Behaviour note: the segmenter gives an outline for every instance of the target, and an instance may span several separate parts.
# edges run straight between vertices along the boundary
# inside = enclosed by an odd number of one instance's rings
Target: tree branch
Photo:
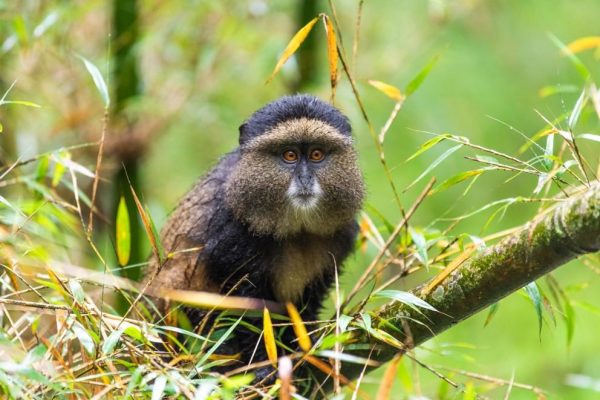
[[[365,330],[355,329],[355,342],[372,345],[375,349],[372,354],[373,359],[382,362],[388,361],[396,354],[409,348],[417,346],[556,268],[580,255],[600,251],[600,183],[596,182],[583,192],[565,201],[553,209],[535,218],[515,233],[467,260],[438,284],[433,287],[422,285],[411,292],[420,297],[436,308],[438,312],[421,309],[417,311],[402,303],[396,302],[385,305],[372,316],[372,327],[374,331],[385,332],[398,340],[399,345],[379,340]],[[346,363],[340,372],[349,379],[357,377],[364,367],[360,365]],[[345,351],[365,357],[371,350]]]

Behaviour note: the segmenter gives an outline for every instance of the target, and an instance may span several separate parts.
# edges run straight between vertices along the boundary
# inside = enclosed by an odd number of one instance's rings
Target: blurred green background
[[[352,57],[359,0],[333,0],[349,62],[370,119],[378,132],[395,104],[366,82],[373,78],[402,88],[437,54],[441,58],[418,91],[407,100],[386,137],[384,149],[397,188],[404,188],[452,144],[445,142],[408,163],[404,161],[434,134],[446,132],[467,137],[473,143],[528,159],[534,154],[517,155],[519,148],[546,124],[539,114],[551,121],[573,108],[584,82],[551,38],[551,34],[564,43],[598,33],[599,2],[595,0],[565,1],[482,1],[476,0],[364,1],[355,61]],[[236,147],[238,125],[256,109],[283,94],[302,90],[328,100],[329,88],[325,33],[320,21],[302,48],[305,53],[291,59],[271,84],[264,85],[284,47],[296,31],[319,12],[333,14],[327,1],[310,2],[139,0],[138,35],[129,54],[138,64],[137,94],[125,100],[121,110],[110,115],[102,177],[115,177],[124,159],[139,163],[139,191],[159,226],[180,197],[224,153]],[[112,8],[108,1],[0,1],[0,90],[10,100],[25,100],[40,104],[41,109],[12,105],[0,109],[3,164],[69,145],[98,141],[103,129],[104,105],[78,54],[91,61],[112,84],[113,51],[122,45],[112,32]],[[465,370],[500,379],[524,383],[548,390],[550,398],[589,399],[600,397],[600,302],[598,275],[578,261],[558,269],[555,276],[572,300],[576,315],[575,334],[569,347],[561,318],[547,313],[540,338],[534,309],[527,297],[519,293],[501,302],[498,313],[484,329],[485,312],[444,333],[415,352],[420,360],[460,382],[475,382],[443,368]],[[516,196],[531,196],[537,183],[536,177],[496,171],[481,176],[465,196],[466,183],[427,198],[412,221],[413,226],[443,229],[449,222],[436,220],[441,217],[454,217],[477,209],[493,201]],[[394,224],[401,219],[372,140],[346,77],[341,75],[336,102],[352,122],[368,190],[368,205]],[[538,204],[516,204],[483,229],[494,208],[461,222],[452,232],[482,236],[521,224],[535,215]],[[394,399],[421,395],[437,399],[441,381],[426,370],[405,361],[399,377]],[[432,172],[438,182],[479,165],[463,157],[483,153],[461,149]],[[346,267],[343,283],[352,284],[375,251],[360,252]],[[599,132],[598,117],[586,110],[577,128],[578,132]],[[73,159],[93,170],[97,148],[72,151]],[[594,169],[599,164],[600,144],[582,146],[582,153]],[[598,77],[598,55],[588,51],[580,56],[594,76]],[[424,180],[402,195],[403,206],[408,207],[425,184]],[[363,387],[375,394],[382,370],[364,379]],[[101,199],[109,221],[112,193],[101,185]],[[510,399],[536,399],[531,391],[513,388]],[[491,398],[504,398],[506,386],[487,392],[484,384],[476,383]],[[572,373],[590,378],[584,389],[570,383]],[[561,93],[545,97],[539,91],[548,85],[560,85]],[[76,252],[62,256],[85,264],[87,254]],[[406,290],[424,279],[424,274],[401,284]],[[109,240],[104,240],[103,252],[114,254]],[[309,59],[308,67],[302,67],[302,56]],[[141,254],[150,254],[146,242]]]

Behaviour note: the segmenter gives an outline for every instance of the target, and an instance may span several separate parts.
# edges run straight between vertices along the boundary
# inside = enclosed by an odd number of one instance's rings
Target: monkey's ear
[[[240,146],[243,145],[247,138],[247,131],[248,125],[246,121],[239,126],[239,142]]]

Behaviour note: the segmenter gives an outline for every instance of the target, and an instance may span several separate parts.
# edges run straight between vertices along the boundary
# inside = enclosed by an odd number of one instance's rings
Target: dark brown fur
[[[348,125],[342,114],[329,105],[309,96],[293,96],[278,100],[255,113],[241,128],[240,148],[226,155],[185,197],[168,220],[161,234],[162,244],[168,252],[175,253],[164,265],[152,283],[152,287],[210,291],[293,303],[301,310],[304,320],[314,320],[333,279],[335,267],[339,267],[352,251],[357,231],[355,217],[361,206],[364,190]],[[281,161],[281,153],[288,145],[303,149],[313,145],[327,152],[324,162],[306,167],[322,192],[315,206],[304,208],[293,205],[287,192],[296,173]],[[230,351],[242,352],[242,362],[249,363],[258,335],[238,331],[238,339],[230,344]],[[146,279],[156,274],[160,265],[153,258]],[[198,324],[204,314],[190,311],[192,323]],[[262,345],[253,361],[265,359]],[[272,113],[286,113],[283,120],[277,121]],[[183,251],[191,248],[200,248],[191,252]]]

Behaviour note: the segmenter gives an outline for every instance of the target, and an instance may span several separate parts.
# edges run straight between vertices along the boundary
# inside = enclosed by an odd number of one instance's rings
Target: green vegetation
[[[115,1],[121,12],[104,1],[0,2],[0,392],[11,398],[160,398],[164,395],[185,398],[232,398],[237,394],[276,397],[288,393],[286,374],[273,388],[254,388],[251,375],[221,376],[213,369],[224,362],[217,348],[243,321],[236,310],[224,315],[208,338],[196,334],[180,312],[158,321],[132,281],[152,250],[164,254],[155,232],[178,199],[220,155],[236,146],[238,124],[261,105],[289,91],[301,90],[329,99],[335,86],[335,102],[351,119],[370,196],[361,219],[362,238],[322,318],[337,317],[319,330],[323,340],[312,344],[300,319],[290,319],[304,353],[278,360],[280,366],[301,359],[315,371],[330,373],[344,364],[379,366],[367,342],[350,343],[351,331],[397,348],[402,337],[389,334],[399,327],[377,320],[377,308],[391,301],[420,315],[432,306],[407,292],[448,268],[452,269],[583,188],[600,174],[599,36],[596,28],[600,7],[597,1],[488,2],[461,0],[382,2],[351,0],[296,2],[231,1],[209,2]],[[348,385],[343,375],[331,379],[338,398],[536,398],[595,399],[600,381],[597,331],[600,315],[599,256],[591,254],[574,261],[373,372]],[[265,312],[265,344],[270,350],[279,343],[271,325],[291,324],[280,308],[269,313]],[[182,294],[179,299],[209,307],[215,300]],[[310,32],[293,36],[315,17]],[[265,84],[284,55],[290,57]]]

